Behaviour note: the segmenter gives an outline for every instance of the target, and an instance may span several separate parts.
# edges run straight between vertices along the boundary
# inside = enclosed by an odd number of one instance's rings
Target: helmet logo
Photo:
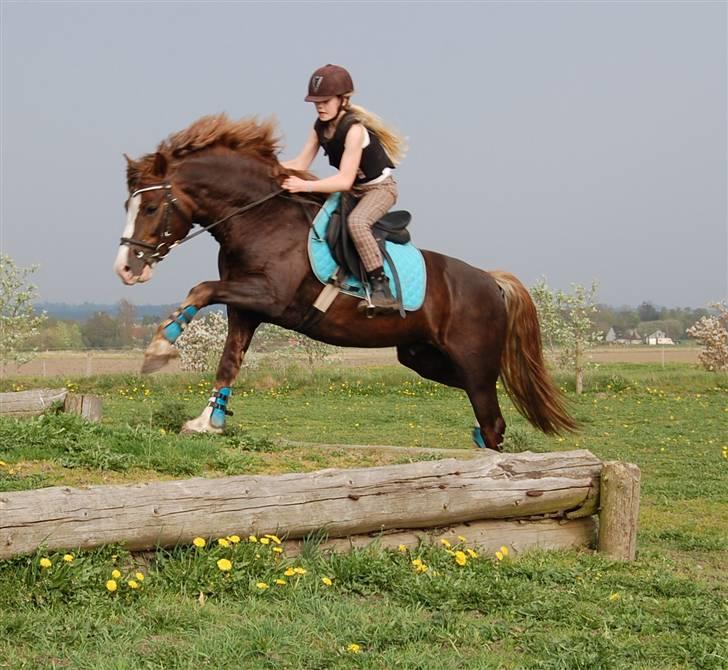
[[[314,92],[318,91],[323,80],[323,76],[315,76],[313,77],[312,78],[312,87]]]

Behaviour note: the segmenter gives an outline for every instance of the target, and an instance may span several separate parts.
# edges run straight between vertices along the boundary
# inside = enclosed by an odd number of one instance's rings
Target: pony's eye
[[[144,211],[145,215],[150,216],[154,214],[157,210],[158,209],[157,205],[151,204],[147,205],[146,204]]]

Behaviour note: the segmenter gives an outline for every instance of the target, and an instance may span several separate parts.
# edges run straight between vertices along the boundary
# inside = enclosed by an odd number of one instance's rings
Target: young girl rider
[[[349,192],[358,201],[348,215],[348,228],[365,269],[371,290],[371,299],[376,314],[397,311],[397,302],[390,291],[388,281],[384,273],[382,256],[370,228],[395,204],[397,197],[397,185],[391,173],[404,155],[404,139],[390,129],[377,117],[363,108],[349,103],[354,90],[353,80],[345,68],[329,63],[314,72],[310,79],[306,101],[314,103],[318,117],[299,155],[295,159],[281,163],[285,168],[301,171],[307,171],[322,146],[330,162],[339,172],[327,178],[310,181],[294,176],[287,177],[281,186],[292,193],[303,192],[333,193],[339,191]],[[368,306],[364,300],[358,307],[364,311]]]

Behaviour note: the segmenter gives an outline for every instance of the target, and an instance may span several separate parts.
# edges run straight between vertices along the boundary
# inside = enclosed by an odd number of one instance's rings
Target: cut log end
[[[604,464],[601,478],[598,549],[602,553],[617,560],[630,561],[635,559],[636,553],[640,490],[640,469],[634,464],[618,462],[608,462]]]

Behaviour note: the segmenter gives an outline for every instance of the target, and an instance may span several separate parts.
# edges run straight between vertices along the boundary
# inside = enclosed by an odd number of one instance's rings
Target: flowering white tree
[[[215,368],[222,354],[227,334],[227,317],[219,312],[210,312],[203,317],[193,320],[186,328],[176,342],[180,355],[181,368],[186,371],[205,372]]]
[[[211,312],[204,317],[192,321],[176,342],[180,355],[181,368],[184,370],[202,372],[215,369],[221,355],[227,335],[227,318],[219,312]],[[295,356],[303,354],[311,367],[320,362],[335,349],[332,346],[316,341],[301,334],[270,324],[264,324],[256,331],[251,350],[266,354],[266,362],[284,365]],[[250,358],[245,357],[244,367],[251,367],[253,364]]]
[[[36,314],[32,304],[37,294],[37,288],[27,282],[28,278],[38,267],[18,268],[10,256],[2,254],[0,258],[0,360],[4,364],[11,361],[21,363],[31,359],[35,352],[26,348],[29,338],[38,334],[40,327],[47,318],[45,314]]]
[[[576,389],[577,395],[583,392],[583,376],[587,364],[586,353],[588,349],[601,339],[601,335],[595,331],[591,316],[598,310],[595,301],[598,284],[594,281],[589,289],[579,284],[572,284],[573,292],[554,291],[547,286],[546,281],[542,278],[530,291],[537,308],[544,343],[556,357],[559,364],[575,372]]]
[[[705,369],[712,371],[728,371],[728,306],[722,302],[710,305],[719,312],[714,316],[704,316],[690,328],[687,330],[687,334],[696,339],[704,348],[699,355],[699,360]]]

